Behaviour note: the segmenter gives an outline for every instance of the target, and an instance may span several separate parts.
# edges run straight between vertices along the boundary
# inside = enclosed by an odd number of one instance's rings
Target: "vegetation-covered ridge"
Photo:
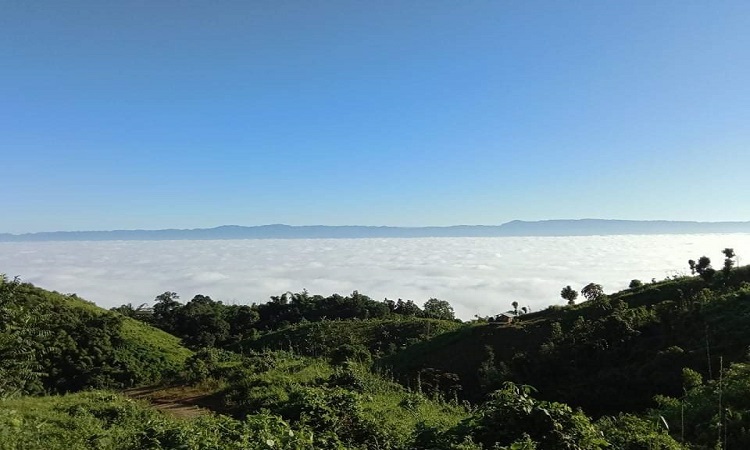
[[[371,347],[381,346],[384,352],[391,344],[403,345],[416,339],[431,336],[440,331],[455,328],[456,321],[452,307],[447,301],[431,298],[421,307],[411,300],[392,300],[376,301],[356,291],[346,296],[335,294],[328,296],[312,295],[305,291],[298,293],[287,292],[279,296],[274,296],[266,303],[247,305],[226,305],[205,295],[196,295],[184,305],[176,292],[166,292],[157,296],[153,308],[134,307],[130,304],[117,307],[112,310],[142,321],[182,338],[184,344],[192,348],[211,347],[252,348],[257,346],[252,342],[261,338],[259,344],[278,348],[283,343],[288,350],[290,340],[294,340],[293,346],[303,351],[309,343],[299,341],[302,335],[286,336],[287,342],[281,342],[278,334],[273,332],[292,328],[313,333],[322,325],[305,328],[306,324],[322,324]],[[313,336],[320,345],[330,335],[325,332]],[[370,328],[351,321],[370,321]],[[331,325],[330,321],[346,321],[346,325]],[[372,325],[382,328],[379,339]],[[355,332],[349,332],[351,328],[361,328]],[[413,327],[407,326],[406,322],[412,322]]]
[[[16,393],[53,393],[72,392],[87,388],[117,388],[158,382],[179,372],[192,352],[181,345],[178,338],[140,322],[100,308],[75,296],[52,292],[2,276],[0,280],[0,397]]]
[[[582,407],[594,415],[611,414],[621,411],[638,411],[655,406],[653,399],[656,394],[678,396],[683,393],[682,368],[689,368],[709,379],[717,378],[720,358],[726,363],[745,361],[750,339],[750,266],[712,270],[708,260],[706,270],[698,268],[695,276],[681,277],[645,284],[636,281],[630,289],[607,296],[600,292],[585,303],[563,307],[554,306],[543,311],[517,316],[511,324],[503,325],[480,319],[471,326],[438,336],[380,360],[378,364],[407,379],[413,379],[426,371],[453,374],[461,381],[464,397],[476,402],[506,381],[532,385],[538,389],[540,396]]]

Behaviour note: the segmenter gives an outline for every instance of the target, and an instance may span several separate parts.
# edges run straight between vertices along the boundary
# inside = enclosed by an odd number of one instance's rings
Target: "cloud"
[[[379,301],[386,297],[412,299],[421,304],[431,296],[450,301],[461,318],[493,314],[509,309],[513,300],[536,311],[552,304],[563,304],[558,291],[568,283],[577,289],[590,282],[602,283],[607,293],[625,288],[631,279],[652,280],[687,272],[687,260],[704,254],[712,258],[716,267],[721,265],[723,247],[733,247],[739,256],[750,258],[750,234],[711,234],[700,235],[556,237],[297,240],[151,241],[0,243],[0,271],[48,289],[77,294],[106,308],[130,302],[136,304],[152,301],[155,296],[167,290],[178,292],[185,301],[200,293],[230,303],[266,302],[270,296],[305,288],[313,294],[350,293],[355,289]]]

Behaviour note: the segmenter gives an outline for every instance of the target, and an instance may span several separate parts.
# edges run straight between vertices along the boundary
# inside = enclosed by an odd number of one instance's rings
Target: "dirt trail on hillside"
[[[182,386],[174,386],[170,387],[160,386],[150,387],[134,388],[123,391],[123,394],[131,398],[148,401],[157,409],[165,413],[178,418],[189,419],[195,418],[212,412],[210,396],[193,388]]]

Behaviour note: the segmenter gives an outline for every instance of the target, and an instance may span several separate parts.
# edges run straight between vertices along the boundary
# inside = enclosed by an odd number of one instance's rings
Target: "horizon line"
[[[330,225],[316,224],[294,225],[282,223],[271,223],[252,225],[224,224],[213,226],[186,228],[133,228],[60,230],[31,231],[27,232],[0,232],[0,236],[9,236],[18,237],[43,234],[82,233],[146,232],[174,231],[180,232],[216,230],[223,228],[259,228],[276,227],[299,228],[359,228],[382,229],[406,229],[410,230],[431,229],[446,229],[463,227],[488,228],[498,228],[516,223],[531,224],[539,224],[555,222],[602,222],[643,223],[694,224],[705,225],[724,224],[729,225],[750,224],[750,220],[707,221],[693,220],[647,219],[613,219],[591,218],[559,219],[545,219],[535,220],[515,219],[497,224],[468,224],[436,225],[372,225],[350,224]]]

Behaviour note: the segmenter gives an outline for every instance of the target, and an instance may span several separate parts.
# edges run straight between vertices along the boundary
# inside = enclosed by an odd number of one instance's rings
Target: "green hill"
[[[27,283],[18,283],[3,278],[0,282],[1,297],[0,308],[7,317],[0,334],[11,340],[3,346],[6,352],[16,352],[14,360],[26,362],[34,370],[25,376],[20,391],[41,393],[46,392],[54,393],[74,391],[92,387],[124,387],[157,382],[178,372],[192,352],[181,346],[177,338],[143,323],[103,309],[73,295],[64,295],[39,288]],[[13,326],[19,331],[14,335]]]
[[[734,269],[729,277],[718,276],[710,283],[698,277],[686,277],[649,284],[570,307],[552,307],[544,311],[521,316],[511,325],[482,323],[459,329],[411,346],[378,362],[381,367],[389,369],[407,383],[426,373],[456,374],[462,386],[464,397],[477,402],[506,380],[537,387],[540,397],[580,406],[594,415],[641,410],[654,405],[652,400],[655,394],[678,396],[683,392],[682,368],[691,368],[709,379],[718,377],[720,358],[726,363],[745,360],[750,343],[750,266]]]

